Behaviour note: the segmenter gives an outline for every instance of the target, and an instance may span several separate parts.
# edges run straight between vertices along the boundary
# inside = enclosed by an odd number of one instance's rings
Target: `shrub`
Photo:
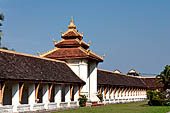
[[[82,107],[86,106],[87,98],[85,95],[80,95],[79,99],[78,99],[80,107]]]
[[[157,91],[148,90],[147,93],[147,98],[150,100],[156,100],[160,99],[159,94]]]
[[[152,106],[163,106],[161,105],[165,106],[169,106],[170,105],[170,101],[167,99],[166,98],[165,94],[158,91],[154,91],[148,90],[147,93],[147,97],[149,100],[148,104]]]

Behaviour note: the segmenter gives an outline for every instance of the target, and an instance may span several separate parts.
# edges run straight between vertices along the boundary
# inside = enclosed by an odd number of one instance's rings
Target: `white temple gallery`
[[[74,107],[79,106],[78,98],[82,95],[86,95],[88,100],[86,105],[92,106],[101,103],[97,95],[102,94],[104,99],[103,104],[111,104],[133,102],[142,101],[146,100],[146,91],[149,89],[155,89],[159,88],[155,81],[155,77],[141,77],[138,72],[132,69],[126,74],[121,73],[119,70],[111,71],[100,69],[98,68],[98,64],[104,61],[104,57],[102,57],[93,52],[89,49],[90,43],[83,42],[83,33],[79,33],[74,24],[72,17],[70,24],[67,31],[61,34],[61,40],[57,42],[55,40],[54,43],[55,47],[47,52],[38,56],[15,52],[16,51],[12,51],[0,49],[0,112],[17,112],[55,109],[59,108],[70,107]]]

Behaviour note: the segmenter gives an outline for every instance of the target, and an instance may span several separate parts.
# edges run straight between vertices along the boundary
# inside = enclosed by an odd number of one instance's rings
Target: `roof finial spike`
[[[54,44],[56,45],[57,44],[56,40],[53,39]]]
[[[106,55],[105,53],[102,57],[103,60]]]
[[[73,20],[73,16],[71,16],[71,23],[74,24]]]
[[[71,16],[71,21],[69,27],[68,25],[68,29],[76,29],[76,26],[74,25],[73,16]]]
[[[38,56],[40,56],[41,55],[39,51],[37,51]]]
[[[88,45],[89,47],[91,43],[91,40],[89,40]]]

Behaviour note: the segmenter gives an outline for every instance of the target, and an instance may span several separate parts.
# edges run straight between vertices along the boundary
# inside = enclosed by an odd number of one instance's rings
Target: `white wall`
[[[90,82],[90,89],[89,92],[90,90],[89,95],[90,93],[89,97],[90,95],[90,100],[93,101],[99,101],[98,97],[96,96],[97,94],[97,65],[96,61],[92,61],[94,62],[89,62],[90,67],[89,65],[90,70],[89,68]]]
[[[86,83],[83,87],[81,91],[81,94],[83,94],[87,95],[89,100],[93,101],[97,101],[99,100],[96,95],[97,95],[97,62],[95,61],[88,61],[88,59],[80,59],[78,60],[66,60],[66,61],[68,65],[77,76],[81,77],[79,78],[86,82]]]
[[[77,60],[68,60],[66,61],[68,65],[77,76],[85,82],[86,82],[86,83],[81,90],[81,94],[86,94],[84,95],[88,96],[89,89],[89,85],[88,70],[88,60],[86,59],[81,59]]]

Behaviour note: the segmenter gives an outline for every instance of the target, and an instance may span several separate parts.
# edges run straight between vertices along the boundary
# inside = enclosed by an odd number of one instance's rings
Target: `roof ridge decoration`
[[[76,29],[76,25],[74,25],[73,16],[71,16],[71,18],[70,25],[68,25],[68,29]]]
[[[98,55],[97,54],[90,50],[90,53],[102,59],[103,61],[104,59],[105,53],[102,57]]]
[[[79,47],[80,49],[81,50],[86,53],[86,55],[90,56],[90,54],[92,54],[98,57],[102,60],[104,59],[100,56],[96,54],[92,51],[89,49],[87,49],[87,50],[81,47]]]
[[[120,70],[116,69],[112,72],[117,73],[122,73]]]
[[[82,40],[84,34],[83,31],[81,35],[76,29],[76,24],[75,26],[73,19],[73,15],[71,18],[70,25],[68,25],[68,30],[65,32],[61,34],[62,39],[63,38],[66,37],[70,37],[74,36],[80,38],[78,39]],[[70,32],[75,33],[70,35],[69,33],[72,33]]]
[[[85,50],[84,48],[80,47],[78,47],[82,50],[88,55],[92,54],[98,57],[103,60],[103,57],[100,56],[95,53],[89,49]]]

